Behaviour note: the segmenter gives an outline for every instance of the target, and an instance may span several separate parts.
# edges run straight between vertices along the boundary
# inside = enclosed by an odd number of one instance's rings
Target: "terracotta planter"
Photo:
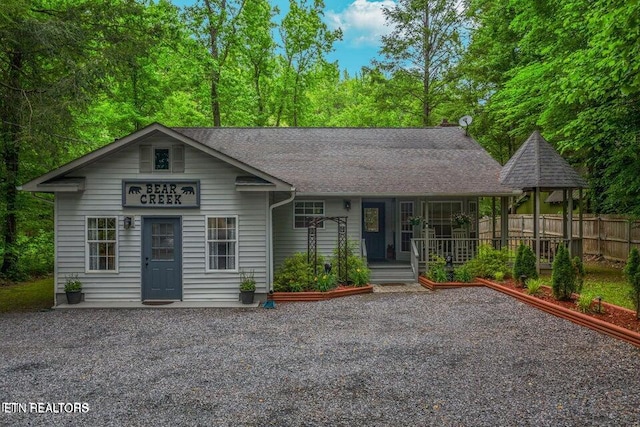
[[[469,287],[481,287],[485,286],[483,283],[475,282],[466,283],[462,282],[434,282],[423,276],[419,276],[419,283],[424,287],[431,290],[442,289],[447,289]]]
[[[490,288],[508,295],[533,306],[541,310],[572,322],[625,341],[634,345],[640,348],[640,334],[607,322],[592,317],[585,314],[568,309],[540,299],[530,295],[522,293],[510,288],[492,282],[488,280],[478,278],[477,280]]]
[[[351,287],[339,288],[325,292],[275,292],[269,295],[267,299],[279,302],[317,301],[326,300],[341,297],[360,294],[371,293],[373,292],[373,286],[367,285],[368,286],[356,287]]]

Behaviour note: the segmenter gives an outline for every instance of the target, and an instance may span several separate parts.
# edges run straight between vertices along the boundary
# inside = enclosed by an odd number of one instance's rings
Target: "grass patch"
[[[586,274],[582,292],[593,295],[594,297],[601,296],[604,302],[606,302],[633,310],[635,310],[634,304],[629,295],[632,288],[630,284],[627,283],[622,270],[623,266],[622,264],[619,269],[614,266],[586,262],[585,265]],[[550,272],[544,275],[544,279],[550,283]]]
[[[0,286],[0,313],[24,311],[38,311],[42,309],[50,309],[53,305],[53,294],[54,280],[52,276],[47,278],[39,279],[32,281],[5,286]]]

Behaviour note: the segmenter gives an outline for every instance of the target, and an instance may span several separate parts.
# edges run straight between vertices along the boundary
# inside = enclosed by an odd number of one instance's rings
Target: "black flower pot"
[[[240,290],[240,295],[242,304],[252,304],[254,301],[254,296],[255,292],[254,290],[246,291],[242,290],[241,292]]]
[[[82,292],[80,291],[74,291],[70,292],[68,291],[66,292],[67,302],[69,304],[77,304],[81,302],[82,298]]]

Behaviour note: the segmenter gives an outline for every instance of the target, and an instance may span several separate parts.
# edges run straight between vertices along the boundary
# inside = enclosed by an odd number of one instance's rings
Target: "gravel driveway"
[[[5,413],[0,413],[0,425],[256,425],[344,425],[436,426],[557,425],[640,426],[640,349],[546,314],[486,288],[417,293],[370,294],[316,303],[279,304],[277,309],[79,310],[0,315],[0,402],[85,402],[89,409],[83,413]]]

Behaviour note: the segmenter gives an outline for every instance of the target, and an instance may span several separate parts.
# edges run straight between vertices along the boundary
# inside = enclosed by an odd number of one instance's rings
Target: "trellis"
[[[337,270],[337,279],[340,284],[348,284],[348,249],[347,226],[347,216],[339,216],[337,217],[314,217],[309,220],[308,233],[307,261],[313,264],[314,272],[314,276],[317,276],[317,230],[319,226],[328,220],[335,222],[338,227]]]

